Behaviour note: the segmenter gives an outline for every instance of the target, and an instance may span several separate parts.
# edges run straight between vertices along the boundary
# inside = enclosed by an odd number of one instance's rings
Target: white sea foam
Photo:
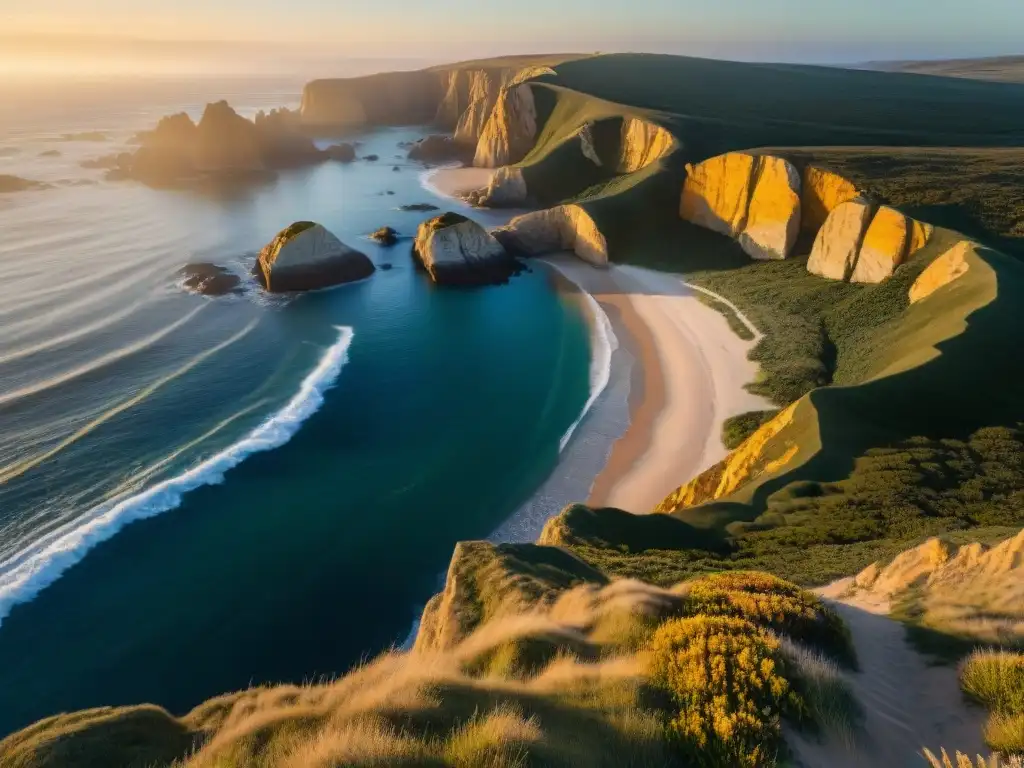
[[[618,348],[618,341],[609,319],[593,296],[581,288],[581,293],[588,305],[593,317],[591,340],[590,389],[588,398],[579,416],[566,431],[560,441],[559,452],[564,451],[575,431],[607,386],[610,378],[613,352]]]
[[[337,327],[338,340],[327,349],[314,369],[302,382],[297,392],[286,405],[235,443],[183,473],[163,481],[135,495],[95,508],[45,540],[0,563],[0,622],[7,616],[14,605],[29,601],[85,556],[94,546],[111,538],[128,523],[155,516],[179,506],[185,493],[205,485],[219,484],[227,471],[240,464],[250,455],[282,446],[298,431],[303,422],[319,409],[324,399],[324,392],[333,386],[345,363],[354,334],[350,327]]]

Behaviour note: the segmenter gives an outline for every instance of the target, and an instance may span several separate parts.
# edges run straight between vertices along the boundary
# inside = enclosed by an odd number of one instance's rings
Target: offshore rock
[[[322,226],[313,222],[304,221],[294,223],[279,233],[260,253],[254,272],[264,287],[274,293],[321,289],[369,277],[374,271],[374,266],[366,255],[346,245]]]
[[[479,224],[459,214],[449,212],[420,223],[413,249],[413,256],[418,265],[425,269],[435,283],[449,285],[482,285],[503,283],[519,271],[519,265],[507,252],[504,246]]]

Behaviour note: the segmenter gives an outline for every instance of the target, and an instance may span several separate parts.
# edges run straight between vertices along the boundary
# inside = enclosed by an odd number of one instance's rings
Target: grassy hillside
[[[1004,56],[998,57],[925,61],[874,62],[866,66],[869,68],[884,71],[912,73],[1003,82],[1024,82],[1024,56]]]

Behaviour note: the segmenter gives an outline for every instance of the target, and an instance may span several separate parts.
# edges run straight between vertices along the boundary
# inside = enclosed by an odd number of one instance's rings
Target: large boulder
[[[444,163],[453,161],[468,162],[472,159],[472,148],[463,143],[457,142],[451,137],[440,135],[430,135],[414,143],[409,150],[408,155],[409,159],[427,163]]]
[[[908,218],[898,211],[888,206],[881,206],[877,210],[866,230],[852,273],[849,277],[851,283],[878,283],[892,275],[895,270],[903,261],[908,245]]]
[[[758,160],[758,170],[742,232],[738,235],[738,241],[746,254],[758,260],[783,259],[789,256],[799,236],[801,219],[800,174],[791,163],[779,157],[761,156]]]
[[[909,300],[912,305],[930,296],[936,291],[958,279],[969,270],[969,260],[973,255],[977,245],[970,241],[961,241],[934,260],[917,278],[909,290]]]
[[[179,272],[183,279],[182,286],[193,292],[209,296],[220,296],[240,292],[241,278],[224,267],[209,263],[188,263]]]
[[[527,256],[538,256],[563,251],[571,251],[583,260],[595,266],[607,266],[609,262],[607,241],[589,214],[580,205],[570,204],[530,213],[514,218],[508,225],[494,231],[495,236],[513,252]]]
[[[680,215],[684,220],[713,231],[735,238],[740,234],[746,221],[747,213],[758,158],[744,153],[727,153],[687,167],[687,177],[684,183],[680,206]]]
[[[451,285],[477,285],[503,283],[518,272],[519,267],[500,242],[479,224],[457,213],[448,212],[423,222],[419,227],[413,249],[413,255],[418,265],[425,269],[435,283]]]
[[[807,166],[804,170],[802,184],[801,227],[804,232],[817,232],[824,224],[830,213],[837,207],[858,197],[859,193],[853,182],[833,172],[813,166]]]
[[[830,214],[818,232],[807,265],[808,271],[819,276],[835,280],[848,280],[854,269],[863,235],[872,215],[872,205],[863,199],[858,199],[838,205]]]
[[[346,245],[324,227],[313,222],[304,221],[294,223],[282,231],[261,251],[254,272],[267,291],[275,293],[321,289],[366,278],[374,272],[374,266],[366,255]]]

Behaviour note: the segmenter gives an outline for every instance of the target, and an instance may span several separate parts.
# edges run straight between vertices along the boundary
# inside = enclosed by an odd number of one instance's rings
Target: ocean
[[[561,471],[578,422],[608,383],[610,347],[605,320],[540,264],[504,285],[465,291],[437,288],[411,266],[409,241],[384,249],[365,235],[386,224],[409,236],[428,214],[398,211],[401,204],[424,202],[459,211],[463,205],[437,197],[398,144],[423,136],[428,128],[389,128],[357,135],[360,154],[379,154],[379,163],[329,164],[281,173],[276,181],[220,195],[150,189],[131,182],[110,182],[80,162],[123,149],[134,132],[177,110],[199,117],[205,102],[226,97],[241,114],[299,103],[301,79],[177,80],[162,78],[27,87],[26,83],[0,85],[0,172],[51,183],[53,188],[0,196],[0,735],[57,711],[152,701],[180,714],[206,698],[253,684],[303,681],[341,674],[360,660],[404,641],[425,600],[436,591],[457,540],[530,540],[551,509],[532,501]],[[246,275],[258,250],[280,229],[297,219],[315,219],[383,268],[365,282],[295,297],[268,297],[250,285],[241,296],[208,299],[182,291],[178,269],[190,261],[212,261]],[[603,457],[594,454],[578,484],[584,493]],[[470,215],[487,225],[505,217],[475,210]]]

